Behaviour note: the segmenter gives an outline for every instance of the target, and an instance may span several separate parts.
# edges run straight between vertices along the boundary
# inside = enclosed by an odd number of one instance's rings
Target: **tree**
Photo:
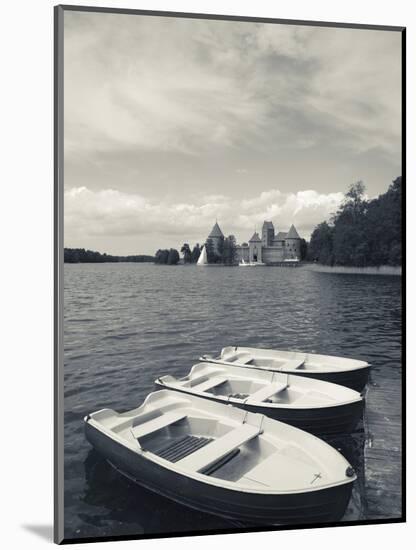
[[[198,260],[201,253],[201,250],[198,242],[194,247],[191,254],[191,261],[192,263],[196,263]]]
[[[176,249],[171,248],[169,251],[168,255],[167,264],[170,265],[175,265],[179,262],[180,258],[179,253]]]
[[[190,263],[192,258],[191,253],[191,251],[188,243],[184,243],[181,249],[181,253],[183,254],[184,262],[185,263]]]
[[[169,250],[165,249],[161,250],[160,249],[156,252],[155,257],[155,263],[158,264],[167,264],[169,255]]]
[[[366,247],[364,242],[366,230],[366,218],[367,202],[364,198],[365,188],[363,182],[359,181],[351,185],[340,208],[333,218],[334,229],[333,236],[333,253],[334,263],[338,265],[354,265],[361,266],[365,265]]]
[[[313,231],[308,249],[308,259],[317,262],[328,265],[332,265],[333,261],[333,228],[325,221],[317,226]]]
[[[228,236],[229,246],[229,260],[231,265],[237,262],[237,241],[234,235],[230,235]]]
[[[227,265],[233,265],[236,261],[237,250],[236,249],[236,240],[233,235],[229,235],[226,239],[224,239],[222,250],[221,262]]]
[[[222,261],[224,250],[224,246],[225,240],[223,236],[222,236],[218,238],[217,245],[217,252],[216,256],[215,263],[221,263]]]
[[[308,244],[305,239],[302,238],[301,240],[300,247],[300,260],[302,261],[306,259],[307,258],[308,250]]]
[[[355,209],[360,210],[363,204],[363,199],[365,192],[365,184],[361,181],[359,181],[354,184],[350,185],[349,190],[345,194],[344,206],[347,205],[351,206]]]
[[[308,258],[326,264],[353,266],[400,265],[402,257],[402,212],[402,178],[398,177],[394,180],[385,193],[372,200],[365,199],[365,188],[363,182],[357,182],[350,187],[341,206],[336,214],[332,217],[330,226],[326,221],[318,225],[312,234],[308,252]]]
[[[211,263],[215,263],[216,259],[216,254],[215,254],[213,242],[211,238],[208,238],[205,245],[206,246],[207,260],[209,264]]]

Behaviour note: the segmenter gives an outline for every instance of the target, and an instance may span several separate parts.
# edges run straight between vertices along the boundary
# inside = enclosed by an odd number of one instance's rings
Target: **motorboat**
[[[195,364],[188,375],[179,379],[169,375],[161,376],[154,382],[157,386],[209,399],[218,403],[231,404],[250,412],[264,414],[271,418],[290,424],[296,427],[321,436],[349,433],[355,428],[362,416],[364,400],[359,393],[348,388],[335,384],[282,373],[256,369],[249,369],[234,365],[223,365],[207,363]]]
[[[201,361],[207,361],[227,365],[236,365],[263,370],[274,371],[306,377],[339,384],[361,392],[367,383],[370,370],[370,364],[364,361],[349,358],[292,351],[230,346],[222,349],[220,355],[215,357],[205,355],[200,358]]]
[[[267,417],[198,397],[167,390],[150,393],[141,406],[128,412],[118,413],[111,409],[103,409],[85,416],[85,435],[90,444],[117,470],[131,480],[165,497],[198,510],[257,525],[306,524],[341,520],[347,507],[356,475],[348,462],[337,450],[313,435]]]

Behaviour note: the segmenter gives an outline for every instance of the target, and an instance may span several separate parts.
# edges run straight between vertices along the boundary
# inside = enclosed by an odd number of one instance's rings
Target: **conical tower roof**
[[[211,231],[208,238],[217,238],[222,237],[224,236],[217,222],[216,222]]]
[[[300,239],[300,237],[294,225],[292,224],[286,236],[286,239]]]
[[[251,238],[249,242],[261,242],[261,240],[257,232],[255,232]]]

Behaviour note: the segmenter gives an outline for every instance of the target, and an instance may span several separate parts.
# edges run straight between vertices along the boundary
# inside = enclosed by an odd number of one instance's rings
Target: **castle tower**
[[[294,225],[292,224],[285,238],[285,257],[289,259],[299,259],[300,261],[301,256],[301,252],[300,247],[301,243],[301,239]]]
[[[262,241],[259,236],[257,232],[255,232],[249,242],[249,261],[252,262],[262,262]]]
[[[224,236],[217,222],[216,222],[212,229],[210,235],[209,233],[208,239],[211,239],[213,244],[213,249],[216,254],[219,254],[219,250],[220,248],[219,244],[224,238]]]
[[[273,241],[275,237],[275,230],[272,222],[270,221],[264,221],[262,229],[262,245],[266,247],[268,246],[272,246],[273,245]]]

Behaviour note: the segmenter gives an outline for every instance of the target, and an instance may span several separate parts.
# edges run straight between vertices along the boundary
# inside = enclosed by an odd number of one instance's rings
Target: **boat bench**
[[[131,431],[136,439],[139,439],[144,436],[161,429],[169,426],[174,423],[187,417],[187,414],[180,412],[170,411],[172,412],[167,412],[153,419],[144,422],[135,426],[133,426]]]
[[[254,359],[252,355],[244,353],[238,356],[237,354],[237,357],[234,362],[235,362],[238,364],[246,365]]]
[[[284,370],[287,369],[292,370],[290,369],[295,369],[299,368],[304,365],[305,361],[305,358],[301,359],[296,359],[290,360],[284,363],[284,364],[279,368]]]
[[[199,384],[191,387],[191,388],[200,392],[205,392],[217,386],[222,384],[227,381],[227,378],[221,377],[215,377]]]
[[[263,387],[256,392],[250,395],[246,403],[255,402],[260,402],[264,401],[274,395],[284,390],[288,387],[287,383],[282,383],[278,384],[269,384]]]
[[[243,424],[219,438],[181,460],[177,464],[185,469],[195,472],[200,472],[206,469],[214,463],[220,460],[237,448],[259,435],[263,431],[259,427],[248,424]]]

